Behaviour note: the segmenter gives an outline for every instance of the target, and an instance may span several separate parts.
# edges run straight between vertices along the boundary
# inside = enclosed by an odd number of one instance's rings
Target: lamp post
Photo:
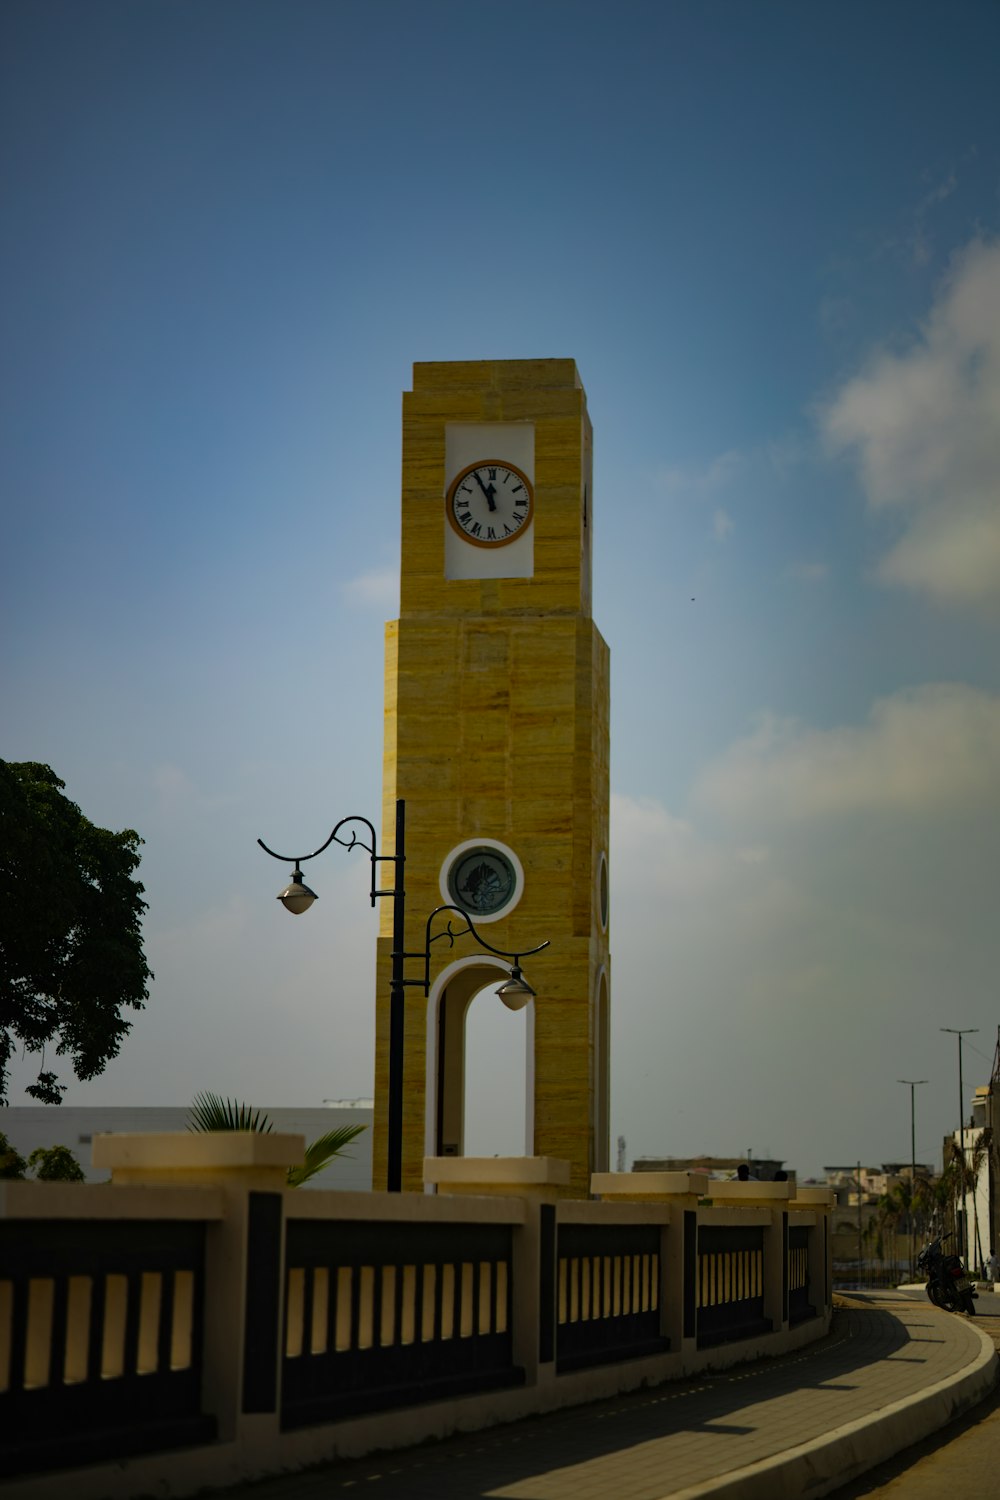
[[[961,1163],[961,1171],[960,1186],[962,1198],[961,1212],[957,1214],[957,1227],[958,1252],[960,1256],[964,1255],[965,1174],[964,1121],[964,1093],[962,1069],[962,1039],[965,1034],[976,1034],[979,1028],[966,1028],[962,1029],[941,1027],[940,1031],[956,1035],[958,1040],[959,1093],[960,1099],[959,1124],[959,1147]]]
[[[455,905],[443,905],[434,909],[426,920],[424,949],[419,952],[405,951],[405,799],[396,800],[394,854],[378,854],[375,828],[368,819],[354,814],[339,821],[325,842],[310,855],[282,856],[258,838],[257,843],[272,857],[294,865],[291,881],[277,898],[294,915],[305,913],[318,897],[304,882],[301,864],[322,854],[334,841],[351,851],[355,846],[368,852],[371,865],[370,905],[375,906],[377,898],[392,898],[393,910],[390,995],[387,1133],[387,1190],[401,1192],[402,1178],[403,1077],[405,986],[419,986],[427,998],[430,990],[431,945],[445,938],[452,947],[457,939],[470,932],[481,949],[512,962],[510,976],[495,992],[511,1010],[521,1009],[535,993],[523,976],[519,961],[548,947],[548,941],[516,953],[498,949],[485,941],[477,931],[468,912]],[[443,931],[432,934],[433,921],[444,912],[456,913],[466,925],[454,931],[450,919]],[[378,866],[383,863],[392,864],[392,886],[378,889]],[[420,978],[405,977],[406,960],[423,959],[423,974]],[[352,828],[346,837],[339,836],[348,825],[361,825],[370,839],[370,844]]]
[[[905,1080],[901,1079],[897,1081],[910,1087],[911,1097],[911,1193],[909,1209],[910,1225],[910,1276],[912,1281],[915,1273],[915,1234],[913,1201],[915,1189],[915,1087],[927,1082],[929,1080]]]

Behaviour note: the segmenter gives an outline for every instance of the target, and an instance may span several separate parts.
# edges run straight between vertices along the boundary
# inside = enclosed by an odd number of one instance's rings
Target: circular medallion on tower
[[[441,890],[446,902],[460,907],[478,922],[493,921],[504,915],[516,905],[522,893],[524,881],[522,864],[512,850],[495,840],[482,839],[465,842],[451,851],[442,868],[440,882]]]
[[[451,526],[464,540],[477,546],[492,548],[505,546],[522,534],[532,518],[534,501],[531,481],[522,470],[501,460],[492,459],[475,462],[462,469],[447,490],[446,513]]]

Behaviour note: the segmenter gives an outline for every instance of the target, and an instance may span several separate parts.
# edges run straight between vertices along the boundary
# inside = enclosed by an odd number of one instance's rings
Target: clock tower
[[[591,1171],[608,1169],[609,975],[608,937],[609,652],[591,617],[592,435],[584,392],[573,360],[417,363],[403,406],[400,618],[386,627],[383,850],[391,851],[397,798],[406,799],[407,951],[423,949],[426,917],[437,907],[449,903],[467,910],[484,940],[500,950],[524,952],[548,939],[550,947],[524,963],[533,990],[527,1018],[525,1154],[569,1160],[571,1194],[587,1197]],[[403,1187],[422,1190],[424,1157],[463,1155],[465,1018],[473,998],[485,988],[483,1003],[502,1004],[493,993],[509,971],[467,937],[433,945],[431,994],[406,991],[404,1036]],[[385,1187],[391,913],[384,909],[378,943],[374,1187]]]

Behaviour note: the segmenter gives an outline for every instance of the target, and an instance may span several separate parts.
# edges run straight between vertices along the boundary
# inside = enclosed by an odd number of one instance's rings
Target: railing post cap
[[[297,1133],[219,1132],[187,1132],[144,1134],[95,1134],[92,1147],[93,1166],[111,1169],[113,1180],[139,1181],[146,1175],[159,1182],[174,1174],[182,1179],[234,1176],[239,1179],[250,1173],[265,1173],[279,1177],[291,1166],[300,1165],[304,1160],[305,1138]]]
[[[591,1179],[591,1193],[604,1199],[623,1198],[633,1201],[681,1197],[702,1197],[708,1191],[709,1179],[705,1173],[686,1170],[609,1173],[593,1173]]]
[[[557,1194],[570,1183],[571,1165],[568,1160],[542,1156],[528,1157],[470,1157],[448,1156],[424,1158],[424,1182],[445,1193],[467,1193],[503,1194],[512,1197]]]

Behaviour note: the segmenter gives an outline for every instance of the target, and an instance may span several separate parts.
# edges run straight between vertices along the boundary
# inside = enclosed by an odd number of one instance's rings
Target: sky
[[[294,923],[273,900],[287,874],[256,847],[315,849],[341,816],[380,810],[384,622],[398,613],[400,400],[415,361],[559,357],[577,361],[595,428],[594,615],[612,659],[612,1158],[702,1154],[777,1156],[806,1176],[830,1164],[909,1160],[913,1078],[917,1159],[937,1164],[960,1109],[955,1027],[964,1028],[965,1093],[990,1078],[1000,1016],[1000,285],[1000,6],[986,3],[621,0],[420,0],[9,0],[0,10],[0,640],[0,756],[49,763],[93,822],[141,832],[152,992],[118,1058],[86,1084],[63,1070],[67,1104],[182,1104],[207,1087],[266,1107],[372,1093],[374,935],[362,860],[335,849],[311,868],[319,905]],[[477,1001],[470,1032],[470,1150],[508,1151],[521,1070],[515,1021]],[[39,1067],[27,1057],[15,1069],[12,1104]]]

